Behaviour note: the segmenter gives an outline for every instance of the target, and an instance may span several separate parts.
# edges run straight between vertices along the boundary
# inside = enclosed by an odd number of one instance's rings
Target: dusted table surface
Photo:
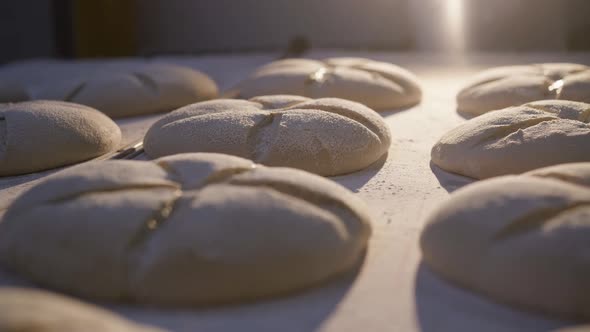
[[[410,109],[381,113],[390,127],[393,140],[388,156],[362,171],[332,178],[365,200],[373,214],[373,232],[366,257],[358,270],[318,287],[283,297],[244,304],[209,308],[190,308],[179,310],[135,307],[110,304],[106,306],[134,320],[153,324],[175,331],[291,331],[295,332],[314,331],[352,332],[361,331],[422,331],[426,332],[457,331],[548,331],[572,323],[498,304],[441,280],[422,263],[418,239],[426,217],[432,209],[444,201],[451,192],[471,182],[468,178],[447,173],[430,164],[430,149],[441,135],[465,120],[456,113],[455,95],[473,73],[492,66],[538,62],[574,62],[590,64],[590,53],[559,54],[478,54],[465,57],[455,57],[429,54],[349,52],[324,50],[310,52],[307,56],[313,58],[333,56],[358,56],[387,61],[407,67],[419,76],[423,91],[423,103]],[[256,67],[272,60],[276,54],[251,54],[195,57],[156,57],[150,61],[166,61],[193,67],[207,73],[224,89],[230,88]],[[0,179],[0,208],[7,206],[16,195],[40,178],[55,171]],[[159,114],[115,121],[121,126],[127,144],[139,139]],[[0,284],[27,285],[25,281],[0,271]]]

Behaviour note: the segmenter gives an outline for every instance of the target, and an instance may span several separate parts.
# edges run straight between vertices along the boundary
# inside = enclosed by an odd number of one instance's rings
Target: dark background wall
[[[0,62],[23,58],[36,57],[49,57],[56,56],[54,26],[52,4],[51,0],[21,0],[17,1],[0,1]]]
[[[313,0],[14,0],[2,0],[0,4],[0,62],[36,57],[80,57],[145,55],[174,53],[195,54],[214,52],[235,52],[283,49],[294,36],[305,36],[313,47],[375,50],[444,51],[447,44],[445,33],[445,7],[449,1],[461,1],[463,9],[463,46],[466,51],[549,51],[590,50],[590,0]]]
[[[519,51],[562,50],[567,48],[567,36],[569,20],[567,16],[569,7],[563,5],[570,1],[556,0],[495,0],[493,1],[466,1],[465,25],[469,27],[467,31],[467,44],[470,49],[489,51],[498,49]]]
[[[469,48],[482,51],[505,50],[523,51],[540,50],[590,50],[590,1],[586,0],[499,0],[489,1],[477,0],[473,1],[465,0],[465,25],[470,28],[467,31],[467,43]]]
[[[412,35],[408,28],[411,24],[411,18],[408,14],[408,0],[238,0],[196,1],[172,0],[167,1],[155,0],[143,0],[138,8],[138,36],[142,51],[147,53],[170,52],[187,53],[205,51],[220,51],[269,49],[286,46],[288,40],[295,36],[304,36],[314,45],[322,47],[351,48],[368,48],[407,49],[411,47]]]

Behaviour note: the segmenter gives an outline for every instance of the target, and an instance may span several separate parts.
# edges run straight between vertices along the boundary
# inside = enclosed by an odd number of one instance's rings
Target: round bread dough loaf
[[[490,113],[471,119],[448,132],[436,143],[431,152],[432,162],[447,171],[475,178],[486,178],[500,175],[521,173],[533,169],[556,164],[571,162],[590,161],[590,104],[568,101],[549,100],[535,102]]]
[[[11,104],[0,104],[0,176],[8,176],[35,172],[84,161],[101,155],[117,148],[121,139],[121,133],[119,127],[108,117],[92,108],[72,103],[53,101],[30,101]]]
[[[63,100],[93,107],[112,117],[126,117],[167,111],[196,102],[217,97],[218,91],[216,84],[206,75],[190,68],[166,64],[143,64],[141,65],[103,65],[84,70],[85,75],[80,74],[50,82],[31,88],[29,93],[31,99]]]
[[[144,140],[145,151],[152,158],[184,152],[216,152],[244,157],[269,166],[283,166],[297,168],[327,176],[342,174],[359,170],[368,166],[384,155],[388,150],[391,140],[389,130],[383,119],[374,111],[358,103],[334,98],[326,98],[314,100],[303,97],[278,95],[258,97],[248,100],[216,100],[190,105],[166,115],[149,129]]]
[[[263,66],[258,69],[248,78],[238,85],[239,96],[243,98],[250,98],[262,95],[282,94],[299,95],[313,98],[334,97],[346,99],[362,103],[376,110],[385,110],[409,107],[419,103],[421,98],[421,91],[415,75],[400,67],[389,63],[381,62],[360,58],[329,58],[322,60],[300,59],[290,59],[280,60]]]
[[[296,169],[263,167],[245,159],[227,155],[202,153],[176,155],[153,161],[109,161],[80,165],[53,175],[21,196],[9,207],[0,226],[0,264],[42,285],[92,299],[172,306],[224,303],[276,295],[311,286],[354,268],[364,253],[370,231],[369,217],[365,205],[350,192],[332,181]]]
[[[445,278],[462,286],[482,293],[497,301],[554,315],[573,318],[590,318],[590,230],[590,163],[574,163],[538,170],[518,176],[505,176],[475,183],[458,190],[430,216],[422,233],[420,242],[424,260],[430,268]]]
[[[538,100],[549,99],[558,99],[585,102],[590,102],[590,67],[578,64],[566,63],[548,63],[539,64],[499,67],[486,70],[475,76],[471,83],[461,90],[457,97],[458,112],[474,115],[480,115],[487,112]]]
[[[159,329],[136,324],[98,307],[93,305],[84,303],[61,295],[40,290],[11,287],[0,287],[0,331],[5,332],[133,332],[164,332]]]

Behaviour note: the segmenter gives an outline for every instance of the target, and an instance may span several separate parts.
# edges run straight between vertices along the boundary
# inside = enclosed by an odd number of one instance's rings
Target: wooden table
[[[465,120],[455,112],[455,94],[473,73],[490,66],[549,61],[590,63],[590,53],[564,54],[483,54],[460,57],[423,54],[348,52],[323,50],[311,52],[308,56],[314,58],[333,56],[359,56],[388,61],[405,66],[420,76],[424,96],[421,104],[408,110],[382,113],[391,129],[393,142],[387,157],[363,171],[333,179],[356,193],[367,202],[373,214],[373,233],[365,259],[358,271],[322,286],[278,299],[232,306],[178,310],[164,310],[113,305],[107,306],[132,319],[161,326],[174,331],[329,331],[340,332],[373,331],[421,331],[428,332],[451,331],[548,331],[571,323],[501,305],[441,280],[424,266],[418,246],[418,238],[426,217],[431,210],[446,199],[449,194],[472,180],[443,172],[430,164],[430,148],[442,134]],[[152,61],[168,61],[197,68],[211,75],[223,89],[229,88],[255,67],[273,59],[275,54],[255,54],[199,57],[159,57]],[[119,120],[127,142],[138,139],[158,116]],[[33,179],[43,175],[17,179],[0,179],[0,202],[5,204]],[[2,284],[27,284],[5,273],[0,278]]]

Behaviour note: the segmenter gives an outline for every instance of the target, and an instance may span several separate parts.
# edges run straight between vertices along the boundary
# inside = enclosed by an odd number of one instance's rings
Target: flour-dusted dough
[[[153,161],[109,161],[80,165],[53,175],[17,199],[0,223],[0,264],[43,285],[93,299],[161,305],[200,305],[236,301],[276,295],[313,285],[354,268],[364,252],[370,232],[369,217],[365,206],[353,193],[331,181],[296,169],[263,167],[248,160],[228,155],[199,153],[175,155]]]
[[[79,162],[104,154],[116,148],[121,141],[121,133],[119,128],[111,119],[94,109],[81,105],[71,103],[55,101],[33,101],[9,104],[0,104],[0,176],[17,175],[39,171]]]
[[[322,60],[300,59],[290,59],[280,60],[263,66],[258,69],[248,78],[238,85],[239,96],[243,98],[250,98],[261,95],[284,94],[297,95],[315,98],[334,97],[346,99],[362,103],[376,110],[383,110],[410,107],[420,102],[421,96],[421,90],[415,76],[407,70],[392,64],[360,58],[330,58]]]
[[[458,111],[473,115],[480,115],[487,112],[538,100],[549,99],[558,99],[585,102],[590,102],[590,67],[578,64],[564,63],[548,63],[540,64],[499,67],[486,70],[475,76],[471,83],[461,90],[457,97]]]
[[[314,100],[296,96],[263,96],[248,100],[217,100],[190,105],[166,115],[152,126],[147,132],[144,142],[146,153],[153,158],[182,152],[214,152],[230,154],[250,159],[269,166],[282,166],[298,168],[318,174],[328,176],[352,172],[366,167],[376,161],[388,151],[391,139],[388,127],[378,113],[358,103],[334,98],[326,98]]]
[[[112,117],[124,117],[169,111],[185,105],[217,97],[217,85],[206,75],[191,68],[161,63],[149,63],[128,60],[111,62],[67,62],[27,63],[0,71],[0,101],[8,102],[43,99],[68,101],[93,107]]]
[[[475,183],[453,193],[448,201],[440,206],[429,218],[421,236],[420,242],[425,262],[436,272],[455,283],[482,293],[494,300],[555,315],[576,318],[590,318],[590,225],[590,163],[562,164],[517,176],[505,176]]]
[[[475,178],[486,178],[500,175],[520,173],[537,168],[562,163],[584,161],[590,161],[590,104],[568,101],[549,100],[535,102],[489,113],[470,120],[446,133],[434,146],[431,153],[433,163],[447,171]]]
[[[217,97],[218,91],[216,84],[206,75],[190,68],[166,64],[155,64],[147,64],[105,65],[82,69],[80,74],[71,73],[69,77],[57,78],[52,82],[46,82],[30,89],[29,95],[31,99],[63,100],[90,106],[99,110],[112,117],[126,117],[167,111],[196,102]]]
[[[41,290],[10,287],[0,287],[0,331],[5,332],[141,332],[163,332],[163,330],[151,327],[138,325],[94,305],[88,304],[60,295]]]

